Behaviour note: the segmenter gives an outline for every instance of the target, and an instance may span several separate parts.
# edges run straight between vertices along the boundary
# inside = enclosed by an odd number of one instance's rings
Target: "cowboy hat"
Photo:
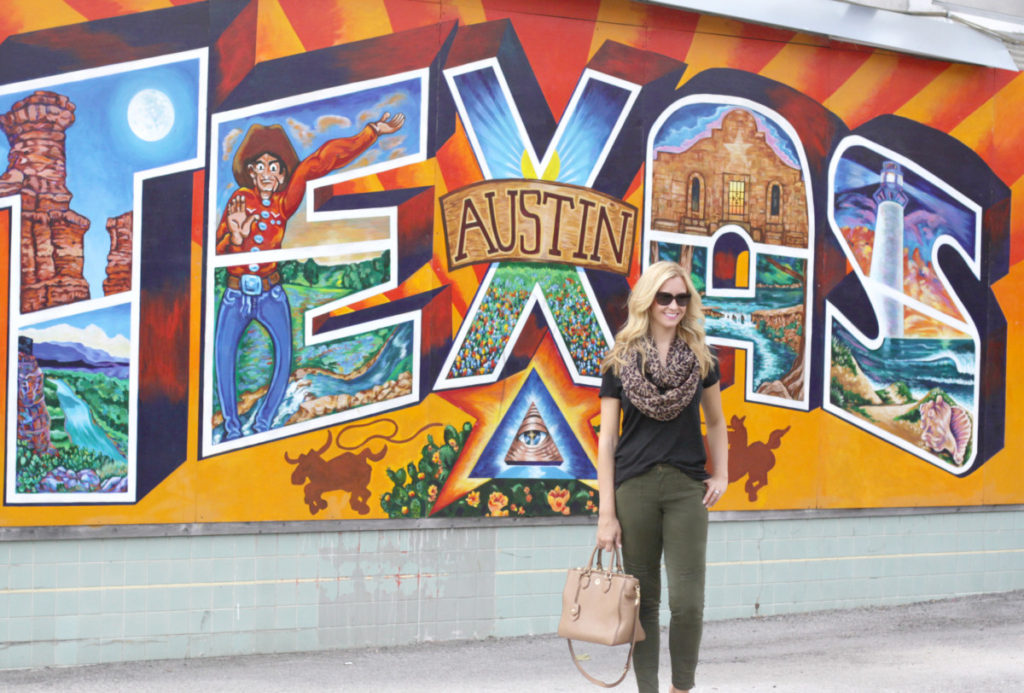
[[[235,180],[242,187],[248,187],[253,183],[247,169],[247,163],[267,152],[280,160],[286,168],[286,180],[299,164],[299,159],[284,129],[278,124],[267,126],[259,124],[253,124],[246,133],[235,154],[232,169]]]

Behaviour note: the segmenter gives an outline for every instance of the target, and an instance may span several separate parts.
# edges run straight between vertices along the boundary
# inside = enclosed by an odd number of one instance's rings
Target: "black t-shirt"
[[[719,371],[716,363],[697,388],[692,400],[676,418],[666,421],[660,421],[647,416],[632,403],[623,391],[621,380],[610,369],[603,374],[599,396],[620,399],[622,418],[621,432],[615,454],[615,483],[616,487],[628,479],[643,473],[657,464],[664,463],[674,465],[692,478],[702,481],[709,478],[705,468],[707,458],[702,437],[699,406],[704,388],[710,387],[719,381]],[[615,424],[602,421],[602,426]]]

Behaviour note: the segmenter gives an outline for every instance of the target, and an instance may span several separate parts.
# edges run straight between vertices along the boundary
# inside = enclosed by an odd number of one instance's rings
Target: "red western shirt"
[[[244,236],[240,245],[233,243],[227,220],[227,205],[222,215],[216,234],[218,253],[257,253],[263,250],[272,250],[281,248],[287,222],[299,207],[305,194],[306,183],[348,164],[374,143],[377,137],[376,133],[370,125],[355,136],[330,140],[298,165],[281,191],[276,191],[264,202],[259,193],[247,187],[240,188],[231,199],[240,197],[245,200],[246,216],[256,215],[248,235]],[[248,265],[235,265],[227,268],[228,273],[235,276],[252,273],[266,278],[277,270],[277,262],[261,263],[254,262]]]

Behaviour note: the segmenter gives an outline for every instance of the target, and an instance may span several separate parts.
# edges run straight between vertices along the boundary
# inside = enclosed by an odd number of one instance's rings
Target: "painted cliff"
[[[90,295],[89,286],[83,275],[83,236],[90,226],[89,220],[70,209],[71,194],[66,185],[65,131],[75,122],[75,105],[65,96],[46,91],[38,91],[14,104],[10,111],[0,116],[0,124],[10,143],[8,168],[0,180],[0,196],[21,194],[21,312],[26,313],[88,299]]]

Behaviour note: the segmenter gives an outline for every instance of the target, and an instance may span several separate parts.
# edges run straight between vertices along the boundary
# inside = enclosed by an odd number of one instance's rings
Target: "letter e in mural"
[[[364,415],[414,400],[412,363],[419,332],[415,316],[398,316],[340,331],[312,333],[313,318],[397,286],[397,218],[394,210],[315,212],[307,192],[313,180],[322,186],[423,159],[426,82],[423,72],[344,87],[214,116],[214,134],[220,154],[212,165],[218,175],[211,178],[211,240],[216,250],[207,295],[215,325],[209,330],[206,401],[211,414],[203,431],[209,451],[221,451],[282,436],[283,427],[299,433],[314,424],[351,418],[358,407]]]

